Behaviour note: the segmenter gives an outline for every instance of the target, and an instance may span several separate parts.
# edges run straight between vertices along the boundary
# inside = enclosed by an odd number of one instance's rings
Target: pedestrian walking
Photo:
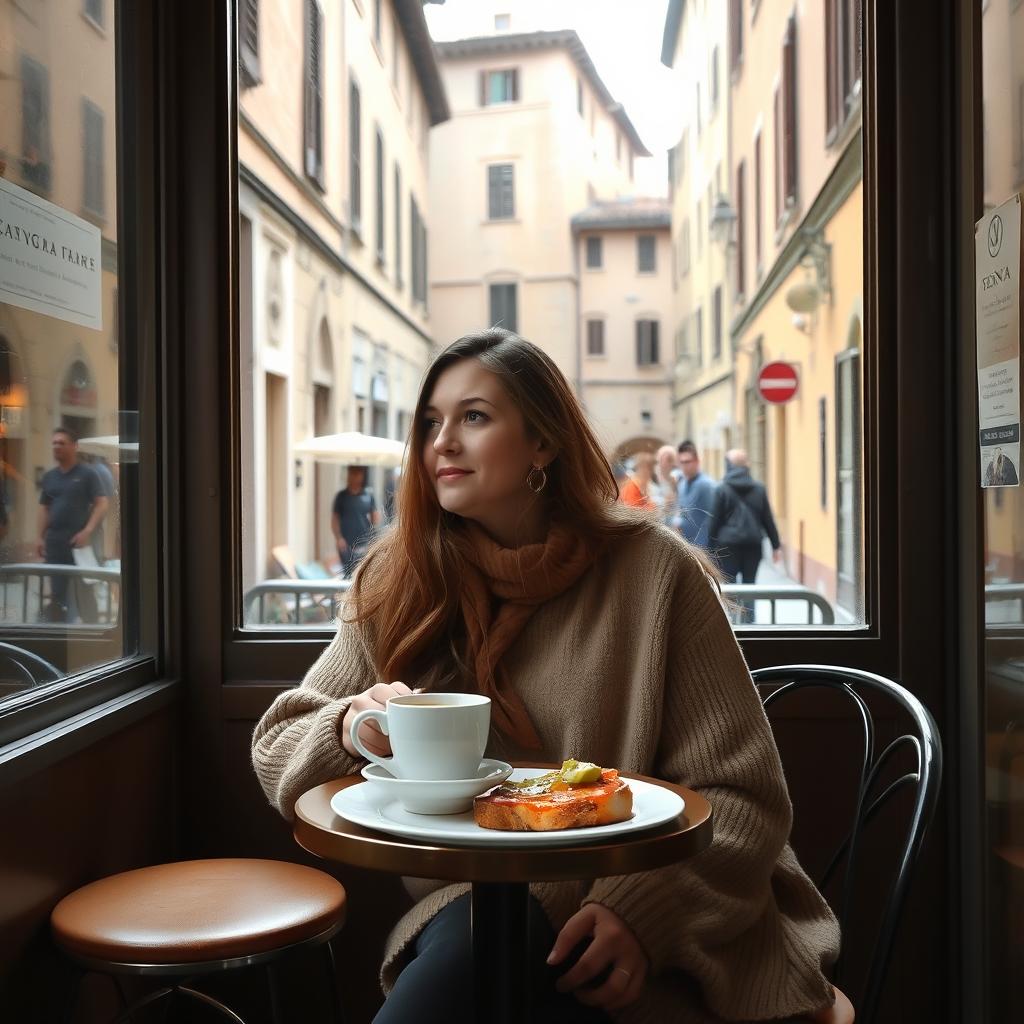
[[[679,467],[682,477],[678,486],[678,527],[687,541],[707,550],[709,546],[709,536],[714,506],[716,486],[714,481],[702,471],[698,450],[692,440],[684,440],[678,447],[677,454]]]
[[[332,530],[345,578],[352,575],[369,544],[373,528],[381,522],[381,516],[372,493],[366,487],[366,466],[349,466],[347,470],[347,487],[336,494],[332,508]]]

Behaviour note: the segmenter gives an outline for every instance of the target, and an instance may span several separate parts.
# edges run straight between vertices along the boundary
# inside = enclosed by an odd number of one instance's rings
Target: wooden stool
[[[282,1020],[271,964],[296,949],[323,945],[326,955],[336,1020],[343,1021],[331,940],[345,922],[346,892],[338,881],[322,871],[293,863],[255,859],[210,859],[163,864],[125,872],[90,883],[63,898],[50,914],[53,937],[66,954],[87,970],[113,975],[141,975],[180,979],[127,1005],[114,1024],[124,1021],[143,1006],[180,995],[202,1002],[238,1024],[245,1022],[220,1001],[191,987],[193,978],[248,966],[266,966],[273,1020]]]

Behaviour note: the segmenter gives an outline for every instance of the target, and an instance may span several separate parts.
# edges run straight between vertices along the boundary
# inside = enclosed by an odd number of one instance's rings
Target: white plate
[[[601,826],[546,832],[517,832],[483,829],[475,823],[471,810],[460,814],[428,817],[406,811],[398,800],[379,799],[375,788],[364,782],[349,787],[336,793],[331,801],[332,811],[354,824],[402,837],[449,845],[482,846],[551,846],[598,842],[661,825],[675,818],[684,811],[684,800],[671,790],[635,779],[626,779],[633,793],[633,817],[626,821]],[[518,768],[509,776],[514,782],[540,774],[551,769],[539,768]]]
[[[472,809],[474,797],[493,788],[507,779],[514,769],[507,763],[491,759],[485,759],[480,762],[477,777],[458,780],[411,780],[396,778],[379,765],[369,763],[360,773],[370,786],[369,799],[377,803],[385,803],[397,799],[407,811],[423,815],[447,815],[461,813]]]

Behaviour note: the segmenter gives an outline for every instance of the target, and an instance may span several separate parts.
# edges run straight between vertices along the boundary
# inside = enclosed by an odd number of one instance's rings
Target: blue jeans
[[[466,895],[452,902],[425,927],[416,940],[414,957],[400,974],[393,989],[372,1024],[473,1024],[473,971],[470,926],[470,897]],[[530,984],[535,1006],[527,1024],[610,1024],[611,1018],[602,1011],[582,1005],[571,994],[559,994],[553,987],[559,976],[571,966],[583,951],[578,950],[557,967],[549,967],[545,962],[556,936],[539,903],[531,896],[528,919],[531,966]]]

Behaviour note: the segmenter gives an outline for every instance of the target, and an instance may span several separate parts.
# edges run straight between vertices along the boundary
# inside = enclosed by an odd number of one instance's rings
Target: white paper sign
[[[101,231],[92,224],[0,177],[0,301],[97,330],[102,328],[102,298]]]
[[[983,487],[1020,486],[1020,311],[1021,197],[1016,195],[981,219],[976,226],[976,311],[981,477]]]

